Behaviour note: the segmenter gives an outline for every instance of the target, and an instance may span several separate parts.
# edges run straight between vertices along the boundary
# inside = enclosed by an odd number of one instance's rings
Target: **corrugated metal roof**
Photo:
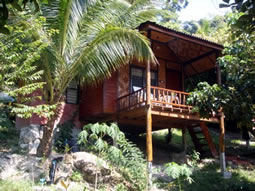
[[[216,46],[220,46],[218,47],[222,49],[224,48],[223,45],[207,40],[206,39],[191,35],[184,32],[178,31],[174,29],[171,29],[161,25],[154,22],[148,21],[145,22],[139,25],[141,26],[137,27],[140,28],[143,26],[148,25],[148,24],[153,25],[157,27],[159,27],[165,30],[167,30],[171,32],[173,32],[177,34],[187,36],[187,37],[202,41]]]

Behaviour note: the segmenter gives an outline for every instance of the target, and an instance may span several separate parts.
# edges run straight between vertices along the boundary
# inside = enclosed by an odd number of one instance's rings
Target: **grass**
[[[254,190],[255,186],[255,172],[252,170],[247,170],[240,167],[236,169],[232,169],[231,167],[228,167],[228,171],[232,172],[232,178],[228,179],[224,179],[220,173],[219,164],[215,163],[211,164],[208,164],[194,173],[192,177],[194,181],[195,182],[189,185],[188,184],[184,185],[184,190],[191,191],[205,191],[203,190],[210,191],[242,191],[240,190],[250,191]]]
[[[172,129],[172,136],[171,145],[172,145],[176,147],[180,149],[178,150],[181,150],[182,140],[182,133],[181,129]],[[166,141],[168,133],[168,130],[161,130],[159,131],[153,132],[153,139],[154,143],[157,142],[159,144],[166,145]],[[187,130],[186,133],[186,138],[187,148],[188,152],[194,150],[194,146],[190,136]]]
[[[197,170],[193,173],[192,178],[195,181],[191,184],[183,182],[182,186],[184,191],[246,191],[250,191],[255,190],[255,175],[254,166],[251,165],[250,167],[234,166],[233,167],[229,166],[227,168],[229,172],[232,172],[232,178],[228,179],[223,178],[220,172],[220,166],[218,162],[210,163],[200,162]],[[226,136],[225,142],[226,146],[226,156],[238,156],[236,155],[244,156],[249,156],[251,159],[255,152],[255,143],[251,141],[251,148],[247,149],[244,141],[237,138],[236,137]],[[182,132],[178,129],[174,129],[172,132],[172,144],[179,145],[179,147],[182,143]],[[162,130],[153,133],[153,140],[161,142],[165,144],[165,140],[168,133],[168,130]],[[161,188],[165,188],[167,190],[178,190],[178,186],[173,183],[159,181],[155,183],[158,184]],[[211,133],[212,139],[218,149],[219,137],[219,129],[213,128]],[[186,138],[188,148],[192,150],[194,147],[189,132]]]
[[[229,179],[224,179],[220,173],[219,164],[214,162],[215,163],[201,163],[198,165],[199,167],[193,174],[191,177],[194,181],[194,182],[190,184],[186,182],[182,181],[182,187],[184,191],[240,191],[253,191],[255,187],[255,172],[252,167],[245,169],[240,166],[235,169],[228,167],[228,171],[232,173],[232,177]],[[159,187],[164,189],[169,190],[169,189],[173,191],[178,190],[178,186],[175,181],[170,183],[165,181],[165,183],[163,180],[155,182]]]
[[[0,190],[3,191],[30,191],[30,190],[32,191],[32,183],[28,181],[12,181],[4,180],[0,180]]]
[[[246,144],[244,140],[242,140],[235,138],[225,137],[226,154],[232,156],[241,155],[247,155],[254,154],[255,152],[255,142],[253,141],[250,142],[250,148],[248,149],[246,148]],[[168,130],[162,130],[154,132],[153,133],[153,139],[154,143],[156,142],[159,144],[166,145],[166,139],[168,132]],[[171,144],[175,145],[177,147],[181,148],[182,142],[182,131],[179,129],[173,129],[172,132],[172,139]],[[218,150],[219,138],[219,128],[209,128],[211,133],[210,134],[215,145],[217,150]],[[194,150],[194,146],[191,138],[187,130],[186,132],[187,152],[188,153],[192,153],[190,152]]]

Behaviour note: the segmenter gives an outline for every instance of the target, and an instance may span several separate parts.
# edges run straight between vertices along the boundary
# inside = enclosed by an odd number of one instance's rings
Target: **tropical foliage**
[[[228,20],[230,16],[227,13],[225,16],[221,16],[217,15],[209,19],[204,19],[204,18],[197,21],[192,20],[190,21],[185,21],[182,25],[183,30],[188,33],[217,43],[223,44],[229,40],[229,37],[231,33],[228,26]]]
[[[83,85],[98,84],[105,78],[110,77],[112,72],[116,70],[122,65],[133,59],[143,62],[156,62],[148,42],[146,38],[136,30],[133,30],[139,23],[153,16],[153,12],[149,11],[148,0],[138,0],[131,3],[123,0],[119,1],[86,0],[82,1],[75,0],[69,1],[59,0],[47,5],[42,5],[41,10],[46,19],[46,28],[41,32],[45,32],[50,29],[56,33],[48,39],[50,43],[46,51],[44,51],[40,60],[40,66],[44,71],[43,77],[46,83],[44,87],[44,99],[48,104],[57,106],[54,116],[48,119],[48,123],[44,129],[44,136],[37,153],[42,157],[43,153],[48,156],[50,152],[51,142],[53,130],[56,125],[56,120],[59,114],[60,104],[64,99],[63,93],[74,78],[78,78]]]
[[[43,72],[36,64],[40,58],[41,55],[48,45],[46,39],[50,32],[45,35],[39,35],[45,20],[43,17],[36,17],[23,13],[19,13],[19,16],[10,23],[9,28],[13,33],[10,35],[6,35],[0,34],[0,92],[13,97],[16,101],[12,103],[12,112],[17,114],[17,116],[26,118],[31,117],[33,113],[46,117],[52,114],[50,111],[50,107],[46,105],[33,106],[31,103],[36,100],[40,100],[42,97],[34,92],[39,91],[43,87],[44,83],[39,81],[41,79]],[[33,24],[33,28],[29,27]]]
[[[232,9],[242,13],[241,15],[233,25],[233,26],[238,28],[248,33],[253,33],[255,29],[255,13],[254,15],[255,9],[255,1],[253,0],[234,0],[234,2],[233,2],[229,0],[223,0],[223,4],[222,2],[219,6],[223,8],[224,7],[231,7]],[[241,34],[240,32],[239,34]]]
[[[156,6],[160,7],[160,11],[157,13],[158,19],[159,24],[163,25],[163,26],[171,28],[177,30],[181,30],[181,22],[179,19],[178,12],[185,8],[188,4],[188,1],[186,0],[172,0],[174,1],[168,0],[158,0]]]
[[[254,33],[247,33],[242,29],[236,28],[232,28],[233,33],[232,38],[232,42],[228,44],[225,48],[223,52],[224,56],[218,59],[219,64],[221,68],[223,76],[223,85],[219,86],[215,85],[211,86],[206,83],[200,83],[198,87],[199,89],[191,94],[189,101],[196,104],[199,112],[203,115],[207,111],[211,111],[218,112],[219,108],[223,108],[223,111],[228,119],[237,120],[238,122],[238,126],[245,126],[249,128],[253,126],[252,118],[254,119],[255,110],[254,103],[254,98],[255,94],[254,87],[254,77],[255,71],[254,64],[255,46],[254,42],[255,38]],[[233,27],[240,17],[238,15],[234,15],[231,21]]]
[[[39,11],[39,4],[38,0],[25,0],[21,1],[17,0],[1,0],[0,3],[1,6],[0,11],[0,33],[6,34],[10,34],[10,30],[11,31],[9,27],[8,19],[10,15],[16,15],[17,12],[19,12],[23,11],[26,7],[27,3],[30,2],[30,10],[34,10],[35,12]],[[44,3],[48,2],[48,0],[43,0]]]
[[[89,124],[84,126],[83,130],[79,135],[79,143],[83,148],[83,150],[95,152],[99,157],[102,157],[111,163],[114,167],[118,167],[121,171],[126,179],[133,184],[135,190],[144,190],[146,185],[146,167],[144,157],[141,151],[132,143],[128,141],[125,137],[124,133],[119,130],[118,126],[114,122],[110,125],[96,123],[94,124]]]

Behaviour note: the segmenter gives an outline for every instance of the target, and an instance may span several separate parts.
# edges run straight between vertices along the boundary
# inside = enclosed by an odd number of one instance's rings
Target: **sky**
[[[209,18],[215,15],[225,15],[223,14],[227,12],[231,10],[228,8],[219,8],[219,4],[223,1],[221,0],[189,0],[189,2],[188,6],[179,13],[180,17],[179,16],[180,20],[185,21],[194,20],[198,20],[202,18]]]

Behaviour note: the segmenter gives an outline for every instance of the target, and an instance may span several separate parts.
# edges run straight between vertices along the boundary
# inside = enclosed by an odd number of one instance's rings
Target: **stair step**
[[[204,147],[207,146],[208,148],[208,144],[199,144],[200,147]]]
[[[191,125],[188,129],[194,145],[197,151],[201,153],[202,154],[209,151],[214,157],[217,157],[218,155],[218,153],[211,138],[208,128],[204,122],[201,122],[199,127],[194,124]],[[203,148],[205,149],[202,149]]]
[[[201,131],[192,131],[196,134],[202,134],[204,132],[200,130]]]
[[[204,137],[197,137],[198,140],[206,140],[206,138]]]

